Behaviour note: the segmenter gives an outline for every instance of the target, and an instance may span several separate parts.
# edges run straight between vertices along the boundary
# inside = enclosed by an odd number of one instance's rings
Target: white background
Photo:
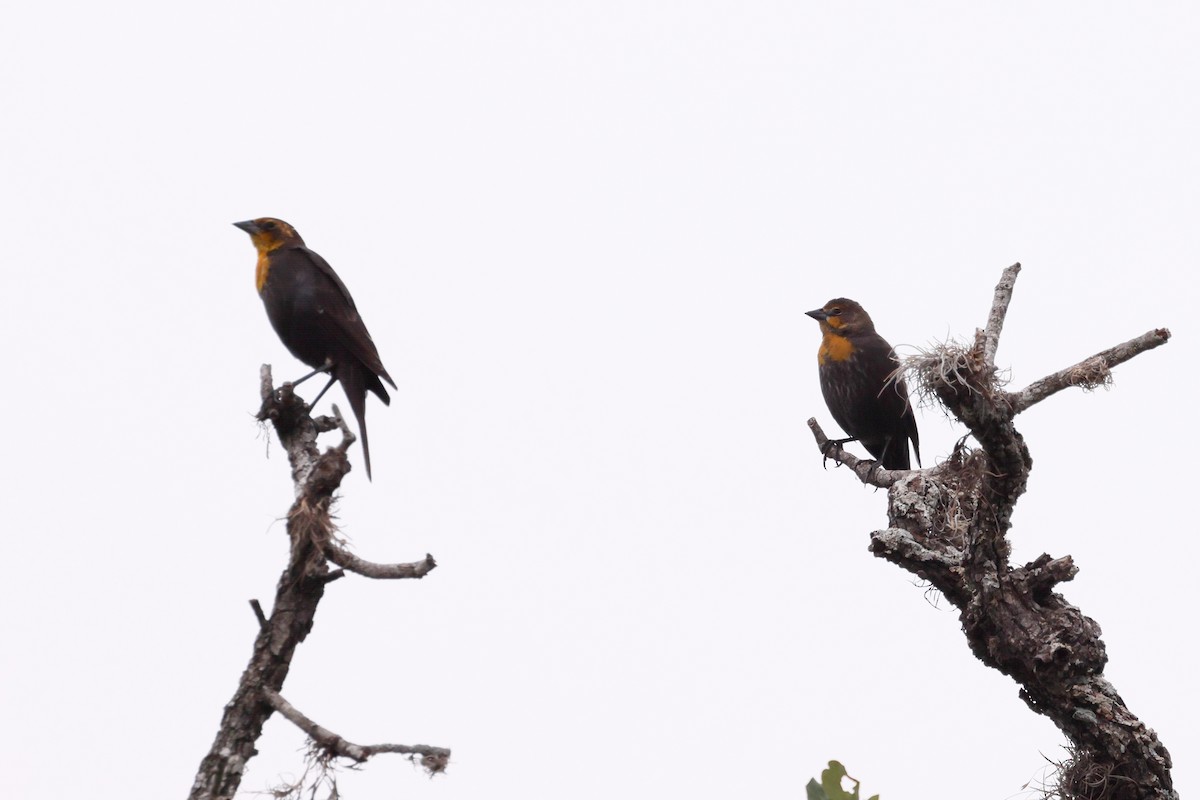
[[[804,421],[814,414],[833,432],[816,379],[817,325],[801,313],[841,294],[860,300],[902,352],[981,326],[1002,267],[1024,262],[1000,352],[1015,388],[1154,327],[1171,327],[1173,342],[1118,369],[1111,391],[1064,393],[1017,419],[1036,463],[1012,533],[1017,560],[1072,553],[1082,572],[1063,592],[1103,626],[1111,681],[1174,755],[1180,794],[1200,792],[1194,675],[1196,526],[1189,501],[1195,437],[1200,12],[1192,4],[669,2],[28,3],[7,10],[0,31],[0,230],[3,242],[6,446],[0,750],[7,798],[182,798],[249,656],[256,627],[247,599],[269,601],[287,553],[282,517],[292,498],[286,460],[256,424],[258,365],[270,361],[281,380],[303,372],[271,331],[253,288],[254,250],[232,221],[269,214],[291,221],[349,284],[399,390],[390,408],[368,402],[375,483],[353,471],[337,512],[358,553],[376,561],[412,561],[431,551],[442,565],[424,581],[333,583],[283,693],[304,711],[350,739],[452,746],[450,773],[430,781],[400,758],[382,757],[341,781],[346,798],[796,798],[831,757],[885,798],[1029,798],[1063,739],[1018,699],[1015,683],[972,658],[952,610],[866,550],[869,531],[885,525],[885,500],[844,471],[824,470]],[[298,769],[303,738],[288,722],[271,721],[242,789],[256,792]],[[925,464],[937,463],[964,432],[933,408],[919,415]]]

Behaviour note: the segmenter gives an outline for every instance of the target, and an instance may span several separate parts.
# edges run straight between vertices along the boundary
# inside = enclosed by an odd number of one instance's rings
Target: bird
[[[294,227],[280,219],[262,217],[232,224],[248,233],[257,252],[255,283],[271,324],[284,345],[299,360],[313,368],[313,372],[292,383],[296,385],[319,372],[329,372],[330,380],[309,406],[310,410],[335,381],[340,383],[356,418],[362,440],[363,456],[367,478],[372,478],[365,413],[367,391],[373,392],[387,406],[391,400],[383,381],[396,390],[396,384],[383,366],[375,344],[358,312],[350,292],[326,260],[307,246]]]
[[[905,381],[897,373],[899,362],[891,345],[876,332],[872,319],[859,303],[846,298],[835,298],[820,308],[805,313],[819,322],[822,338],[818,351],[819,378],[823,396],[834,419],[849,437],[836,444],[858,440],[884,469],[906,470],[911,468],[908,445],[910,439],[919,466],[920,461],[918,432]]]

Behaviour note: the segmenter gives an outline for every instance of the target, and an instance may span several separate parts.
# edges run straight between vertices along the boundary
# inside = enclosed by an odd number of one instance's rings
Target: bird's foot
[[[845,443],[857,440],[854,436],[848,438],[827,440],[822,449],[823,458],[822,463],[823,469],[826,468],[826,461],[834,457],[832,454],[835,449],[840,451]],[[835,466],[841,466],[841,462],[837,461]]]

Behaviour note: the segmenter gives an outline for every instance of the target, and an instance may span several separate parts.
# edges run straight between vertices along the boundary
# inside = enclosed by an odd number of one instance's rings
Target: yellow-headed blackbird
[[[828,407],[835,420],[850,438],[842,441],[859,441],[885,469],[910,469],[908,442],[909,438],[920,464],[918,432],[905,381],[894,374],[899,364],[891,345],[876,332],[870,316],[857,302],[842,297],[829,301],[824,307],[805,313],[819,322],[823,337],[818,352],[820,384]]]
[[[369,389],[387,405],[391,400],[380,378],[396,389],[396,385],[382,364],[375,345],[348,290],[329,264],[319,254],[308,248],[292,225],[277,219],[265,217],[233,224],[249,234],[257,251],[256,287],[264,303],[270,322],[286,347],[297,358],[315,369],[314,373],[328,371],[332,377],[310,406],[314,405],[335,380],[340,382],[356,418],[362,439],[364,461],[368,479],[371,473],[365,414],[366,394]]]

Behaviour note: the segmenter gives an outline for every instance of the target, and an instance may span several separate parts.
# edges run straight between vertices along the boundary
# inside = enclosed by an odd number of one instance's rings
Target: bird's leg
[[[310,378],[318,374],[331,372],[334,365],[333,361],[327,359],[325,363],[321,366],[308,373],[297,380],[293,381],[288,384],[293,389]],[[321,390],[315,398],[309,403],[307,407],[310,412],[316,405],[319,400],[328,390],[337,379],[336,376],[331,376],[327,384]]]
[[[331,360],[327,360],[324,365],[315,369],[297,380],[290,382],[293,388],[299,385],[317,374],[328,372],[332,369],[333,364]]]
[[[858,437],[848,437],[841,439],[831,439],[826,442],[822,449],[823,457],[822,463],[823,469],[826,468],[826,460],[832,456],[830,454],[834,448],[840,448],[845,444],[854,441],[858,441]],[[840,461],[837,465],[840,466]]]
[[[337,379],[336,377],[331,377],[327,383],[321,390],[311,403],[309,403],[308,408],[310,412],[321,398],[328,390]]]

